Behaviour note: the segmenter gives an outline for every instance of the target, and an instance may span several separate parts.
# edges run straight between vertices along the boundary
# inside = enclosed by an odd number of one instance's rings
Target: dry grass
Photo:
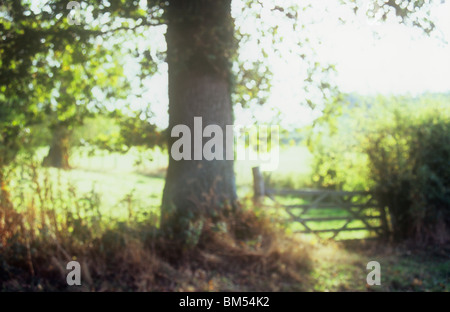
[[[307,244],[286,236],[282,230],[276,229],[270,221],[249,210],[242,210],[230,216],[214,220],[206,219],[197,244],[188,248],[177,245],[163,236],[157,228],[157,219],[153,215],[144,220],[131,217],[126,221],[103,220],[96,207],[95,194],[79,196],[73,186],[52,185],[47,177],[38,177],[35,167],[31,166],[29,173],[33,194],[19,194],[21,205],[20,212],[14,209],[6,188],[2,189],[2,200],[0,208],[0,289],[4,291],[259,291],[304,290],[310,266]],[[81,264],[82,286],[67,286],[66,279],[68,271],[65,266],[74,259]]]
[[[47,240],[37,237],[29,243],[29,239],[22,236],[2,247],[2,265],[0,286],[5,290],[21,290],[32,291],[40,290],[123,291],[257,291],[300,290],[305,279],[302,273],[306,273],[309,267],[308,254],[298,241],[283,238],[280,233],[276,233],[262,226],[260,231],[255,231],[251,237],[237,239],[232,231],[220,232],[213,230],[213,224],[207,221],[197,246],[187,249],[175,246],[158,235],[145,238],[145,234],[134,228],[108,230],[98,238],[83,244],[67,237],[62,241],[54,238]],[[68,271],[64,267],[71,259],[80,262],[82,270],[82,287],[68,287],[65,283],[65,278]],[[262,222],[254,218],[252,222]],[[253,226],[246,222],[245,226]]]

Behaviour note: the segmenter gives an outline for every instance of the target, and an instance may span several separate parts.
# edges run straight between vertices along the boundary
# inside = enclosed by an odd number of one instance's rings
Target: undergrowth
[[[21,183],[28,183],[27,187],[16,187],[12,193],[8,188],[1,194],[9,196],[8,200],[3,200],[0,209],[0,290],[5,291],[258,291],[303,290],[307,282],[310,263],[307,244],[286,236],[282,228],[276,228],[271,221],[262,214],[257,214],[251,209],[242,209],[231,216],[212,221],[205,220],[198,243],[188,248],[177,245],[163,236],[158,227],[158,216],[150,213],[138,214],[132,212],[138,210],[132,207],[132,198],[123,199],[130,204],[130,212],[127,220],[103,216],[99,210],[100,198],[94,191],[81,195],[73,185],[59,181],[53,182],[46,176],[41,176],[35,163],[12,170],[9,176],[19,175]],[[72,260],[79,261],[81,268],[81,286],[67,286],[66,277],[69,272],[65,265]]]

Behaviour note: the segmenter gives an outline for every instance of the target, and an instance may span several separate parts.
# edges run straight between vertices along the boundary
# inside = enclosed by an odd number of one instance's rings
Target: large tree
[[[168,52],[169,80],[169,130],[180,124],[188,126],[192,135],[199,129],[194,129],[194,117],[201,116],[204,126],[212,124],[218,125],[223,129],[228,125],[233,124],[230,81],[231,57],[234,52],[234,29],[230,11],[231,0],[216,1],[200,0],[192,1],[172,0],[167,10],[168,27],[166,36]],[[236,198],[233,164],[232,160],[194,160],[194,140],[191,139],[191,160],[175,160],[170,156],[163,197],[162,214],[163,226],[177,235],[183,232],[195,216],[204,215],[211,215],[218,212],[226,205],[233,205]],[[169,137],[169,153],[173,143],[177,138]],[[223,158],[225,159],[225,148]]]

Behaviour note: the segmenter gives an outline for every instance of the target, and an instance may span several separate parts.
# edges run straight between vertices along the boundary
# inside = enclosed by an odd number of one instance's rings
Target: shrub
[[[376,183],[375,192],[380,203],[389,208],[393,233],[396,239],[402,239],[413,237],[423,242],[431,240],[441,242],[448,240],[448,231],[450,224],[450,120],[437,116],[429,116],[423,119],[417,120],[398,114],[396,122],[391,125],[387,126],[368,136],[366,151],[370,160],[370,176]]]
[[[310,149],[314,156],[314,167],[312,179],[316,187],[350,190],[374,190],[380,204],[388,208],[394,237],[398,239],[414,238],[420,242],[443,242],[449,238],[450,216],[450,111],[448,107],[449,95],[424,95],[416,98],[408,97],[387,97],[365,98],[350,96],[328,104],[322,117],[317,120],[309,139]]]

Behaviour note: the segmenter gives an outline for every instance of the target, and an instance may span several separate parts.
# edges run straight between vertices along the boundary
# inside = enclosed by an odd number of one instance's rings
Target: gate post
[[[255,203],[261,203],[263,200],[265,194],[264,181],[262,174],[259,167],[253,167],[252,169],[253,177],[253,181],[254,199]]]
[[[388,224],[386,211],[386,207],[379,205],[380,214],[381,220],[381,224],[384,238],[388,238],[389,232],[389,228]]]

